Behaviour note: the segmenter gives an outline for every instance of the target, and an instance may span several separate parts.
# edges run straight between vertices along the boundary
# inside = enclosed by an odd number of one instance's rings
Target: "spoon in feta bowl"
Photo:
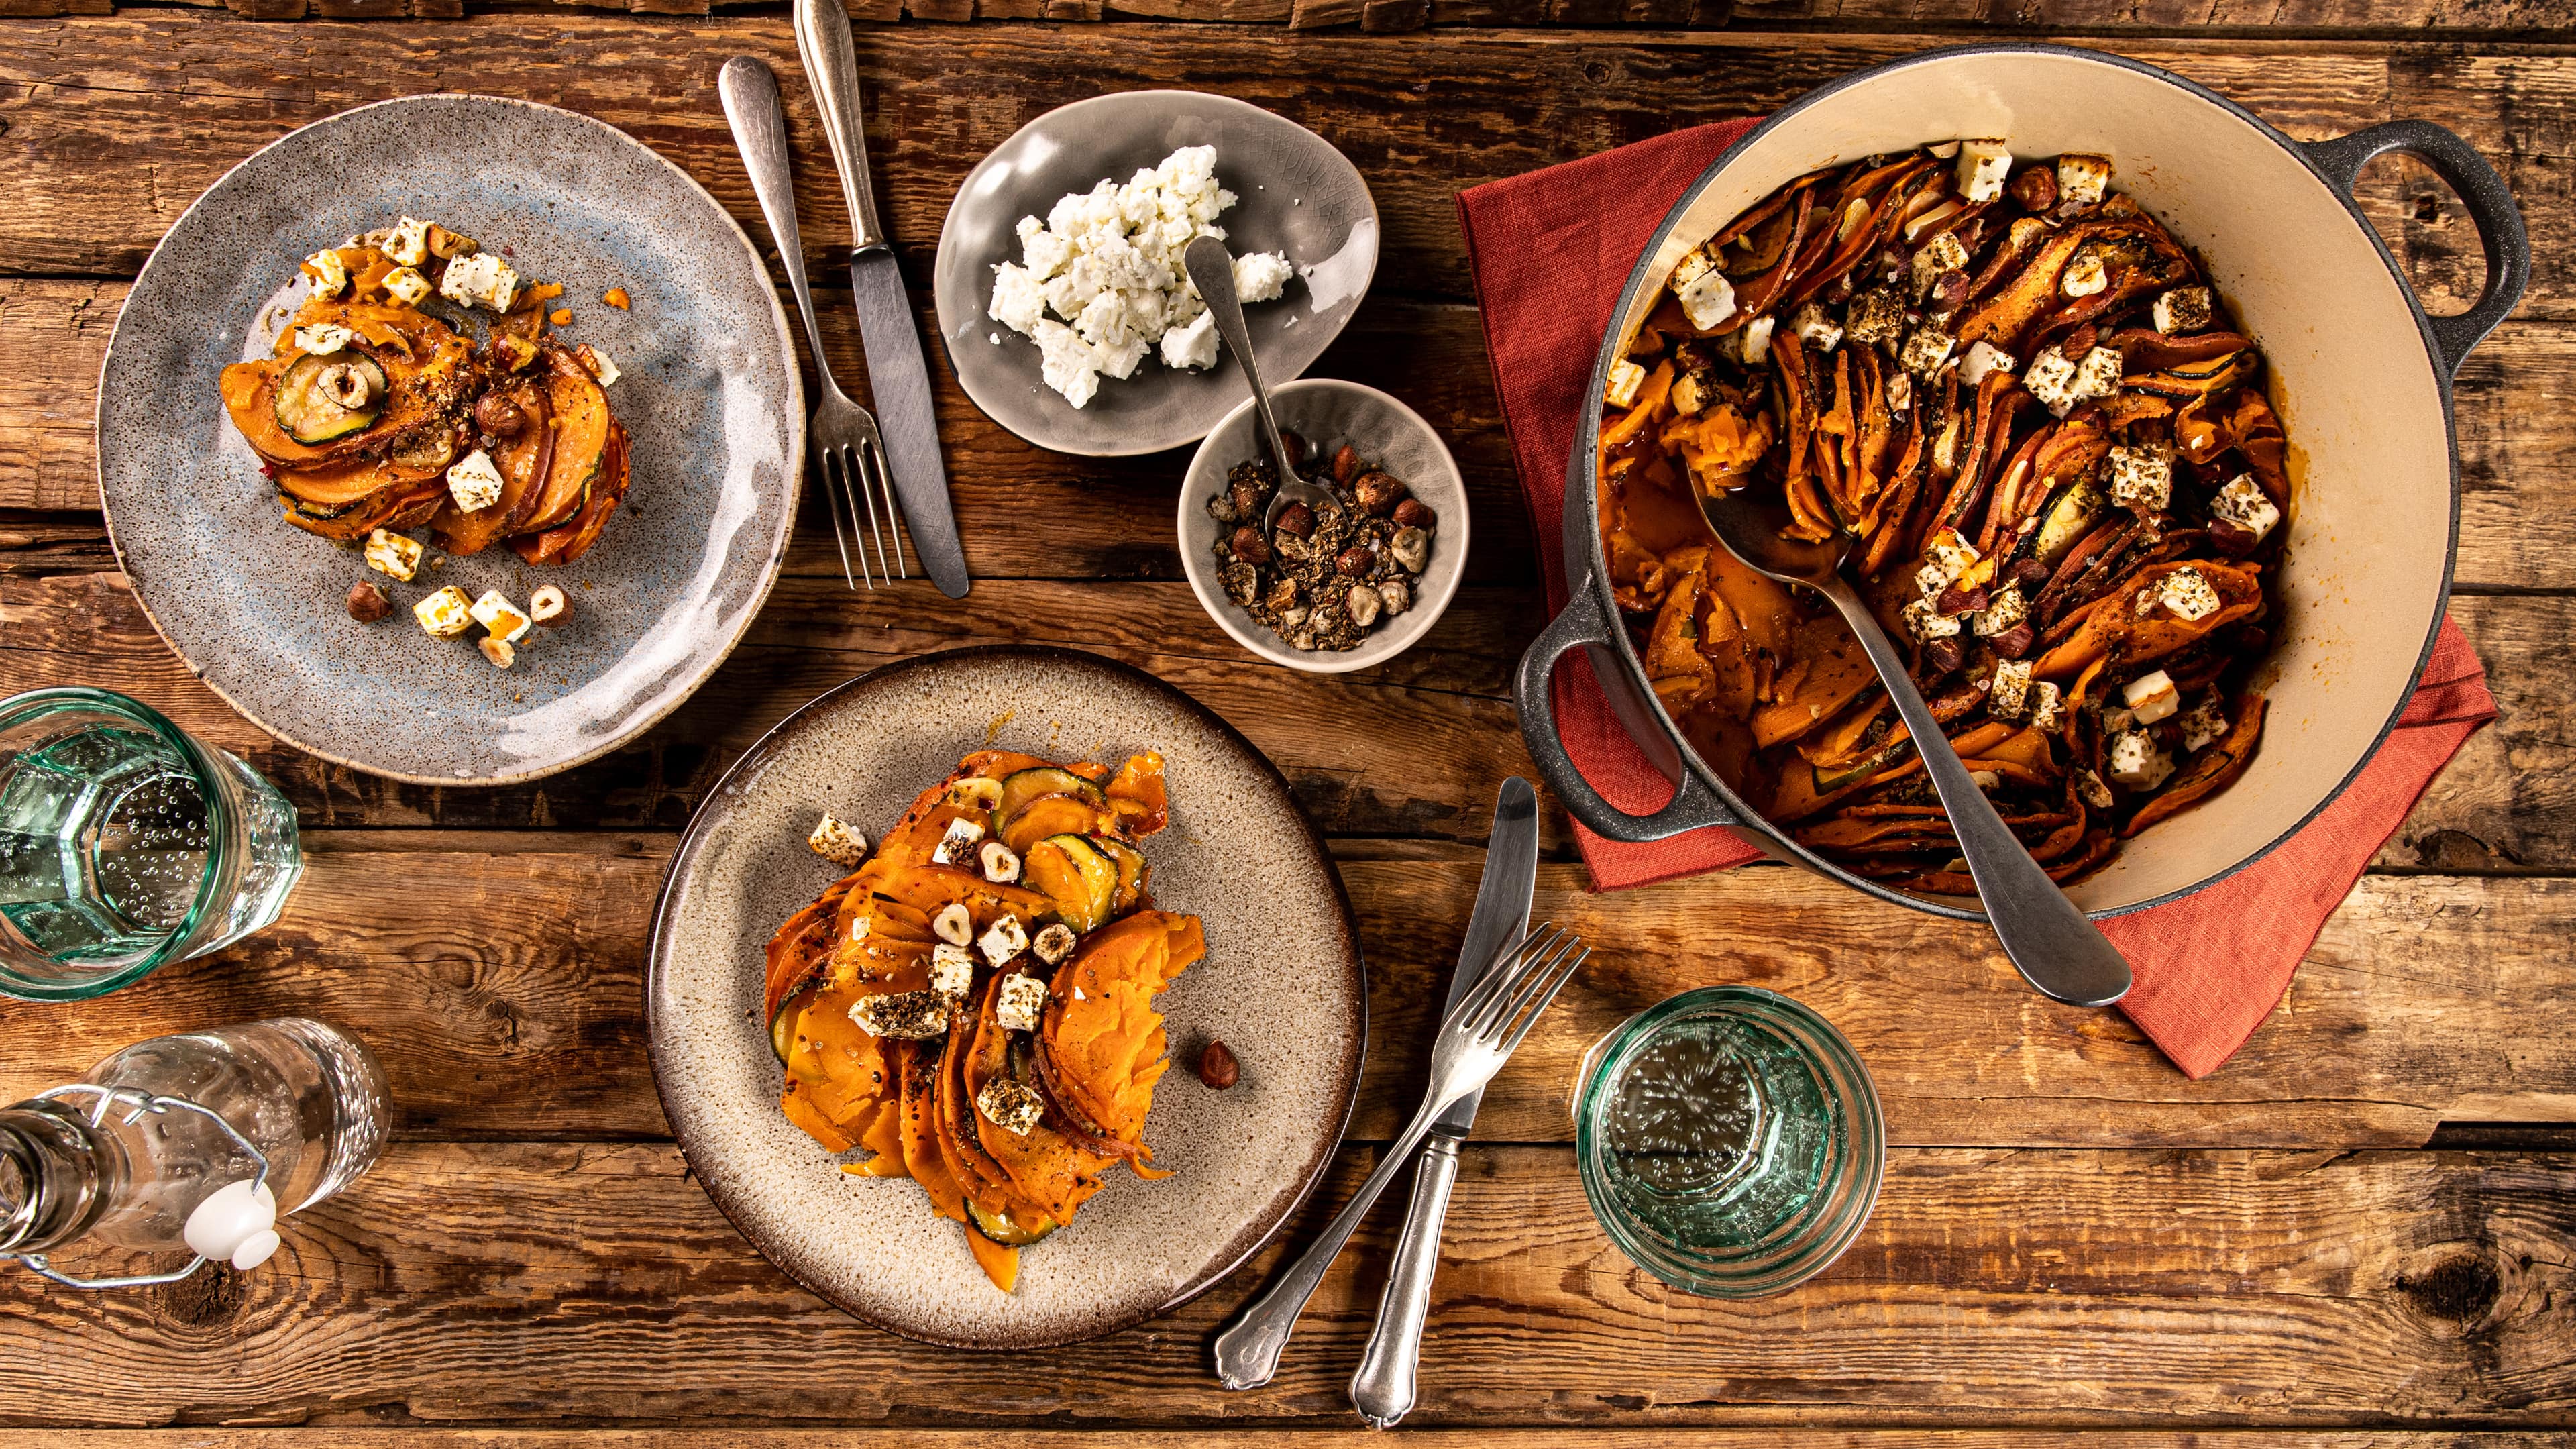
[[[1235,285],[1234,263],[1223,242],[1209,235],[1192,239],[1183,252],[1184,267],[1225,344],[1241,364],[1252,395],[1258,431],[1279,481],[1265,512],[1265,533],[1275,530],[1280,512],[1292,502],[1314,508],[1330,499],[1324,489],[1306,479],[1284,443],[1267,389],[1263,385]]]

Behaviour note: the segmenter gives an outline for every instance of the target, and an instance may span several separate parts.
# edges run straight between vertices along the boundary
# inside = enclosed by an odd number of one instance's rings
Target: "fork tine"
[[[1500,1048],[1505,1056],[1513,1054],[1553,1000],[1588,959],[1590,952],[1587,948],[1575,954],[1560,970],[1555,972],[1543,991],[1537,994],[1527,1014]]]
[[[1488,1029],[1495,1008],[1532,961],[1554,947],[1564,934],[1543,921],[1502,957],[1489,966],[1449,1018],[1468,1036],[1482,1036]]]
[[[855,592],[859,585],[851,573],[848,543],[844,535],[841,513],[836,500],[837,490],[834,476],[832,451],[828,448],[817,448],[813,454],[821,490],[831,522],[844,572],[846,586]]]
[[[872,572],[867,559],[866,537],[860,532],[859,503],[867,488],[863,459],[863,445],[844,442],[838,449],[843,486],[841,502],[848,513],[853,552],[858,556],[862,580],[871,591],[881,582],[892,583],[882,564],[881,550],[879,564]],[[870,505],[870,531],[875,525],[872,499]]]
[[[1500,998],[1485,1015],[1479,1035],[1487,1039],[1496,1038],[1510,1031],[1523,1012],[1533,992],[1540,988],[1568,956],[1582,949],[1582,941],[1568,932],[1560,932],[1545,952],[1537,954],[1522,964]]]
[[[895,559],[900,563],[902,552],[899,524],[886,465],[879,440],[872,435],[861,439],[856,453],[862,493],[866,494],[871,535],[876,542],[879,574],[891,580],[894,575],[887,563],[885,542],[887,533],[895,535]],[[880,532],[878,519],[880,494],[884,499],[885,529]],[[902,576],[908,580],[908,570]]]

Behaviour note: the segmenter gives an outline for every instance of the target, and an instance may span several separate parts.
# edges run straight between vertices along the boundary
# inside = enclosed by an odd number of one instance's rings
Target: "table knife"
[[[1480,1091],[1462,1097],[1437,1117],[1417,1165],[1413,1195],[1371,1336],[1349,1390],[1353,1404],[1372,1427],[1390,1428],[1415,1405],[1418,1355],[1460,1144],[1467,1136],[1482,1096]],[[1528,781],[1512,776],[1499,791],[1478,895],[1442,1014],[1444,1018],[1489,966],[1528,932],[1539,840],[1534,790]]]
[[[918,557],[935,585],[948,597],[963,597],[970,583],[945,474],[921,337],[891,244],[875,205],[860,122],[860,92],[852,29],[842,0],[795,0],[793,30],[853,220],[854,248],[851,275],[874,406],[892,482]]]

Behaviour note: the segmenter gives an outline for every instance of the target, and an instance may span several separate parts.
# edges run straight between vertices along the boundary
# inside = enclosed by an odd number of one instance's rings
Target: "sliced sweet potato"
[[[1127,758],[1104,789],[1112,807],[1120,816],[1126,834],[1138,838],[1161,830],[1168,821],[1168,795],[1164,772],[1165,760],[1158,752],[1148,750]]]
[[[543,492],[521,527],[524,532],[543,532],[566,522],[582,507],[586,493],[606,462],[613,427],[605,392],[583,364],[567,350],[549,344],[543,354],[547,370],[543,379],[556,438]]]
[[[790,1081],[781,1096],[781,1112],[794,1124],[831,1152],[837,1153],[850,1150],[855,1144],[855,1140],[812,1104],[802,1091],[800,1083]]]
[[[966,1231],[967,1242],[978,1264],[995,1287],[1006,1294],[1014,1292],[1019,1268],[1020,1249],[994,1243],[970,1227]]]
[[[2267,701],[2260,695],[2247,695],[2240,704],[2238,714],[2228,733],[2194,757],[2156,794],[2139,807],[2119,833],[2124,837],[2132,836],[2217,794],[2241,775],[2253,757],[2260,737]]]
[[[1024,805],[1002,825],[996,836],[1023,858],[1037,842],[1054,835],[1083,835],[1104,828],[1102,808],[1084,796],[1067,794],[1039,796]]]
[[[1168,983],[1205,954],[1197,918],[1142,910],[1092,934],[1060,971],[1040,1028],[1064,1087],[1079,1099],[1088,1115],[1109,1135],[1131,1142],[1140,1140],[1154,1085],[1166,1067],[1164,1021],[1152,1002]]]
[[[1108,1160],[1081,1151],[1041,1121],[1026,1134],[1012,1133],[989,1120],[971,1106],[989,1081],[1008,1075],[1008,1035],[993,1015],[996,978],[988,980],[975,1000],[974,1043],[965,1057],[962,1083],[983,1149],[1004,1169],[1019,1192],[1055,1222],[1068,1222],[1080,1205],[1101,1188],[1100,1174]]]
[[[936,1042],[894,1042],[890,1048],[901,1087],[901,1154],[911,1176],[922,1185],[938,1215],[963,1223],[966,1219],[963,1195],[937,1144],[935,1118],[937,1077]]]

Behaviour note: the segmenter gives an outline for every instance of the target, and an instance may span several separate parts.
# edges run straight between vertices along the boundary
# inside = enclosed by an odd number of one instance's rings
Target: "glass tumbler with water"
[[[0,994],[32,1000],[78,1000],[124,987],[166,963],[209,953],[275,921],[302,868],[294,810],[268,781],[226,752],[199,743],[153,709],[113,692],[65,686],[0,700]]]

